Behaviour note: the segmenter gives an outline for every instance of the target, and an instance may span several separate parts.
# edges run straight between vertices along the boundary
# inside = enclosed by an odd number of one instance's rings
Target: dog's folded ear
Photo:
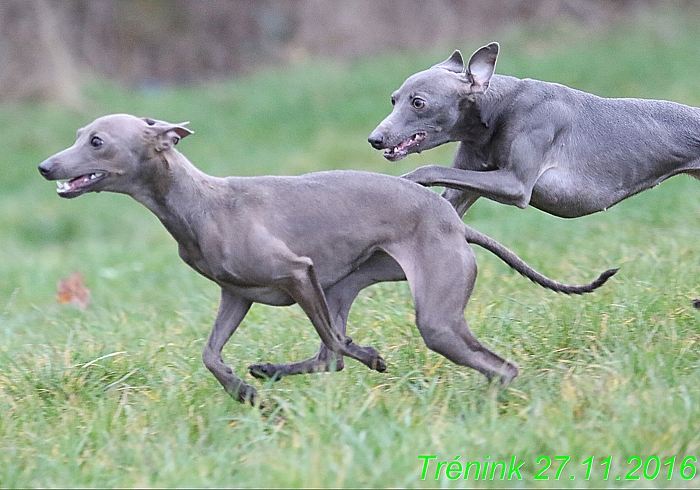
[[[460,73],[464,72],[464,64],[462,56],[459,50],[455,50],[451,56],[446,60],[440,63],[433,66],[433,68],[441,68],[456,73]]]
[[[163,151],[175,145],[183,138],[194,133],[194,132],[180,125],[173,125],[172,127],[158,132],[157,136],[158,142],[156,146],[156,151]]]
[[[471,93],[482,93],[486,91],[489,85],[490,80],[494,72],[499,49],[499,44],[494,42],[477,50],[471,57],[468,63],[465,75],[471,84]]]
[[[185,127],[190,122],[185,122],[177,124],[173,124],[148,118],[143,118],[144,122],[154,130],[156,139],[156,143],[155,150],[159,152],[174,146],[183,138],[194,133],[194,132]]]

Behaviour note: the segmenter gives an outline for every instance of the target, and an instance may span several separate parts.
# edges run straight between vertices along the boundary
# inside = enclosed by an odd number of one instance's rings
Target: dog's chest
[[[180,243],[178,251],[181,259],[196,271],[202,275],[212,280],[215,280],[214,274],[197,243],[186,244]]]

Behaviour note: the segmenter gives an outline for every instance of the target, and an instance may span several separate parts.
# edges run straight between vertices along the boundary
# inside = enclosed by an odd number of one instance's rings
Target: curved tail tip
[[[571,295],[572,294],[579,295],[584,294],[591,293],[600,287],[607,282],[607,280],[618,272],[619,268],[615,268],[613,269],[609,269],[604,272],[598,276],[595,280],[585,285],[581,286],[576,286],[564,289],[557,290],[557,292],[562,292],[562,293]]]
[[[620,268],[612,268],[614,269],[609,269],[602,273],[596,280],[591,283],[591,291],[598,288],[604,284],[607,280],[618,272]]]
[[[605,281],[614,275],[619,271],[619,268],[612,268],[614,269],[609,269],[602,273],[599,277],[600,280],[601,278],[604,282]]]

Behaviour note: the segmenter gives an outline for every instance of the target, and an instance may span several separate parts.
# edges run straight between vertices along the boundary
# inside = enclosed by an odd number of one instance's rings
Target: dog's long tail
[[[514,253],[495,240],[467,226],[465,236],[467,242],[475,244],[485,249],[490,251],[519,273],[542,287],[558,292],[569,294],[580,294],[589,293],[600,287],[612,276],[619,270],[618,268],[606,270],[598,278],[591,282],[583,285],[571,285],[558,282],[551,279],[536,271],[528,265]]]

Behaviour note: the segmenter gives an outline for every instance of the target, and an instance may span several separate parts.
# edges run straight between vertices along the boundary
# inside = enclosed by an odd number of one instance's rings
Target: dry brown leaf
[[[85,286],[83,277],[81,273],[75,270],[70,277],[59,280],[57,284],[57,290],[56,299],[58,303],[70,303],[75,305],[82,311],[86,309],[90,302],[90,290]]]

